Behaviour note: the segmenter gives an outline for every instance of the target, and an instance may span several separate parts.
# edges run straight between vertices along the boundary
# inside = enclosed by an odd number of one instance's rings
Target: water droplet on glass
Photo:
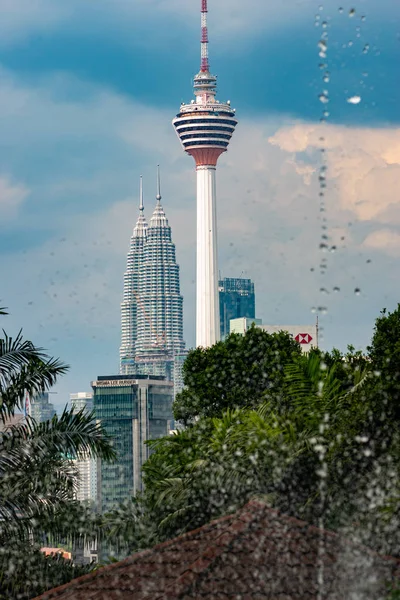
[[[326,83],[329,83],[330,79],[330,77],[329,73],[325,73],[323,77],[323,81]]]
[[[360,295],[361,291],[360,288],[356,287],[354,291],[355,295]]]
[[[323,5],[320,5],[319,8],[320,11],[323,11]]]
[[[336,285],[333,289],[334,292],[336,293],[340,292],[340,288],[337,286]]]
[[[348,43],[348,46],[351,47],[353,45],[353,41],[350,40]]]
[[[343,12],[343,7],[339,7],[338,11],[340,11],[338,12],[342,14]]]
[[[327,307],[321,306],[318,307],[318,312],[320,312],[322,314],[327,314],[328,310]]]
[[[312,307],[311,309],[311,313],[316,313],[317,310],[316,307]]]
[[[330,252],[333,253],[336,251],[337,247],[334,245],[330,248]]]
[[[328,290],[325,288],[320,288],[320,293],[327,294],[329,294]]]
[[[327,244],[323,243],[320,243],[319,245],[319,249],[323,251],[324,252],[326,251],[328,247]]]
[[[368,52],[370,48],[369,44],[365,44],[365,45],[362,52],[365,54],[368,53]]]
[[[323,21],[321,25],[323,26],[321,27],[325,29],[326,27],[327,29],[327,22],[325,21]]]
[[[367,259],[366,263],[368,263],[368,264],[372,262],[372,260],[371,259]]]
[[[357,11],[353,8],[351,9],[350,9],[349,13],[349,17],[354,17],[354,16],[356,12]]]
[[[321,102],[325,104],[329,102],[328,94],[326,92],[322,92],[318,97]]]
[[[364,22],[365,22],[366,18],[366,16],[364,15],[361,16],[361,21]]]
[[[361,102],[361,97],[357,95],[350,97],[347,100],[348,103],[351,104],[357,105],[358,104]]]
[[[319,66],[320,69],[325,69],[327,66],[327,64],[325,63],[320,63]]]

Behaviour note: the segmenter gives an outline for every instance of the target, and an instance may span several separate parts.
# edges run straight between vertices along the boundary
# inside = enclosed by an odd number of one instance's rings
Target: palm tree
[[[24,340],[21,330],[14,339],[4,332],[0,342],[0,545],[3,549],[0,559],[0,597],[15,598],[30,598],[61,582],[67,581],[80,571],[72,563],[64,562],[58,557],[43,557],[39,551],[44,541],[50,537],[55,540],[83,538],[96,535],[99,523],[97,517],[88,518],[88,510],[73,499],[78,482],[78,475],[72,459],[87,457],[97,457],[107,461],[115,459],[115,453],[103,429],[94,419],[94,415],[83,410],[76,414],[66,408],[60,417],[56,416],[50,421],[38,423],[27,415],[25,422],[10,424],[9,417],[22,407],[25,394],[41,393],[49,389],[69,367],[57,359],[51,358],[29,341]],[[32,573],[32,580],[27,579],[27,573]],[[0,314],[6,314],[4,309],[0,309]],[[54,560],[59,567],[52,567]]]

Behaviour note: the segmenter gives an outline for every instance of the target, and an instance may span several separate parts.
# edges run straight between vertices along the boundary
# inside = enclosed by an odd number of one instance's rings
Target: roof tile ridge
[[[265,510],[266,506],[263,502],[250,501],[241,509],[235,513],[215,520],[208,525],[216,524],[224,520],[233,519],[227,528],[223,530],[204,552],[174,581],[173,581],[161,595],[155,597],[154,600],[160,600],[175,599],[188,592],[192,584],[194,583],[198,576],[205,572],[211,565],[231,544],[236,537],[249,527],[249,526],[258,516],[256,513],[261,509]],[[255,514],[251,512],[251,508],[256,508]]]
[[[52,600],[57,598],[61,592],[74,589],[75,585],[79,586],[83,582],[89,581],[110,571],[125,567],[129,564],[133,564],[139,560],[144,556],[150,555],[157,552],[161,549],[176,543],[177,540],[182,541],[189,539],[196,535],[201,531],[212,529],[215,524],[232,519],[232,513],[216,519],[194,530],[187,532],[168,540],[161,542],[150,548],[134,553],[118,562],[103,566],[87,574],[81,576],[69,582],[56,587],[34,598],[33,600]]]

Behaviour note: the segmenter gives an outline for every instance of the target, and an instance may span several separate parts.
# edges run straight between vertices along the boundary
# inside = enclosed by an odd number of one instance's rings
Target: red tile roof
[[[323,589],[323,600],[347,600],[354,598],[365,600],[381,600],[387,597],[387,586],[395,581],[400,582],[400,561],[392,557],[383,557],[362,546],[350,542],[331,532],[317,528],[297,519],[283,515],[257,500],[250,502],[237,513],[217,520],[196,530],[142,552],[135,554],[121,562],[107,566],[39,596],[41,600],[287,600],[319,600],[319,590]]]

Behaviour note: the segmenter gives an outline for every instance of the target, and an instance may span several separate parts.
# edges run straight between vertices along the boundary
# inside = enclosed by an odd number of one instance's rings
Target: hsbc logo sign
[[[306,333],[299,333],[295,338],[296,341],[301,344],[310,344],[313,339],[313,338],[310,334]]]

